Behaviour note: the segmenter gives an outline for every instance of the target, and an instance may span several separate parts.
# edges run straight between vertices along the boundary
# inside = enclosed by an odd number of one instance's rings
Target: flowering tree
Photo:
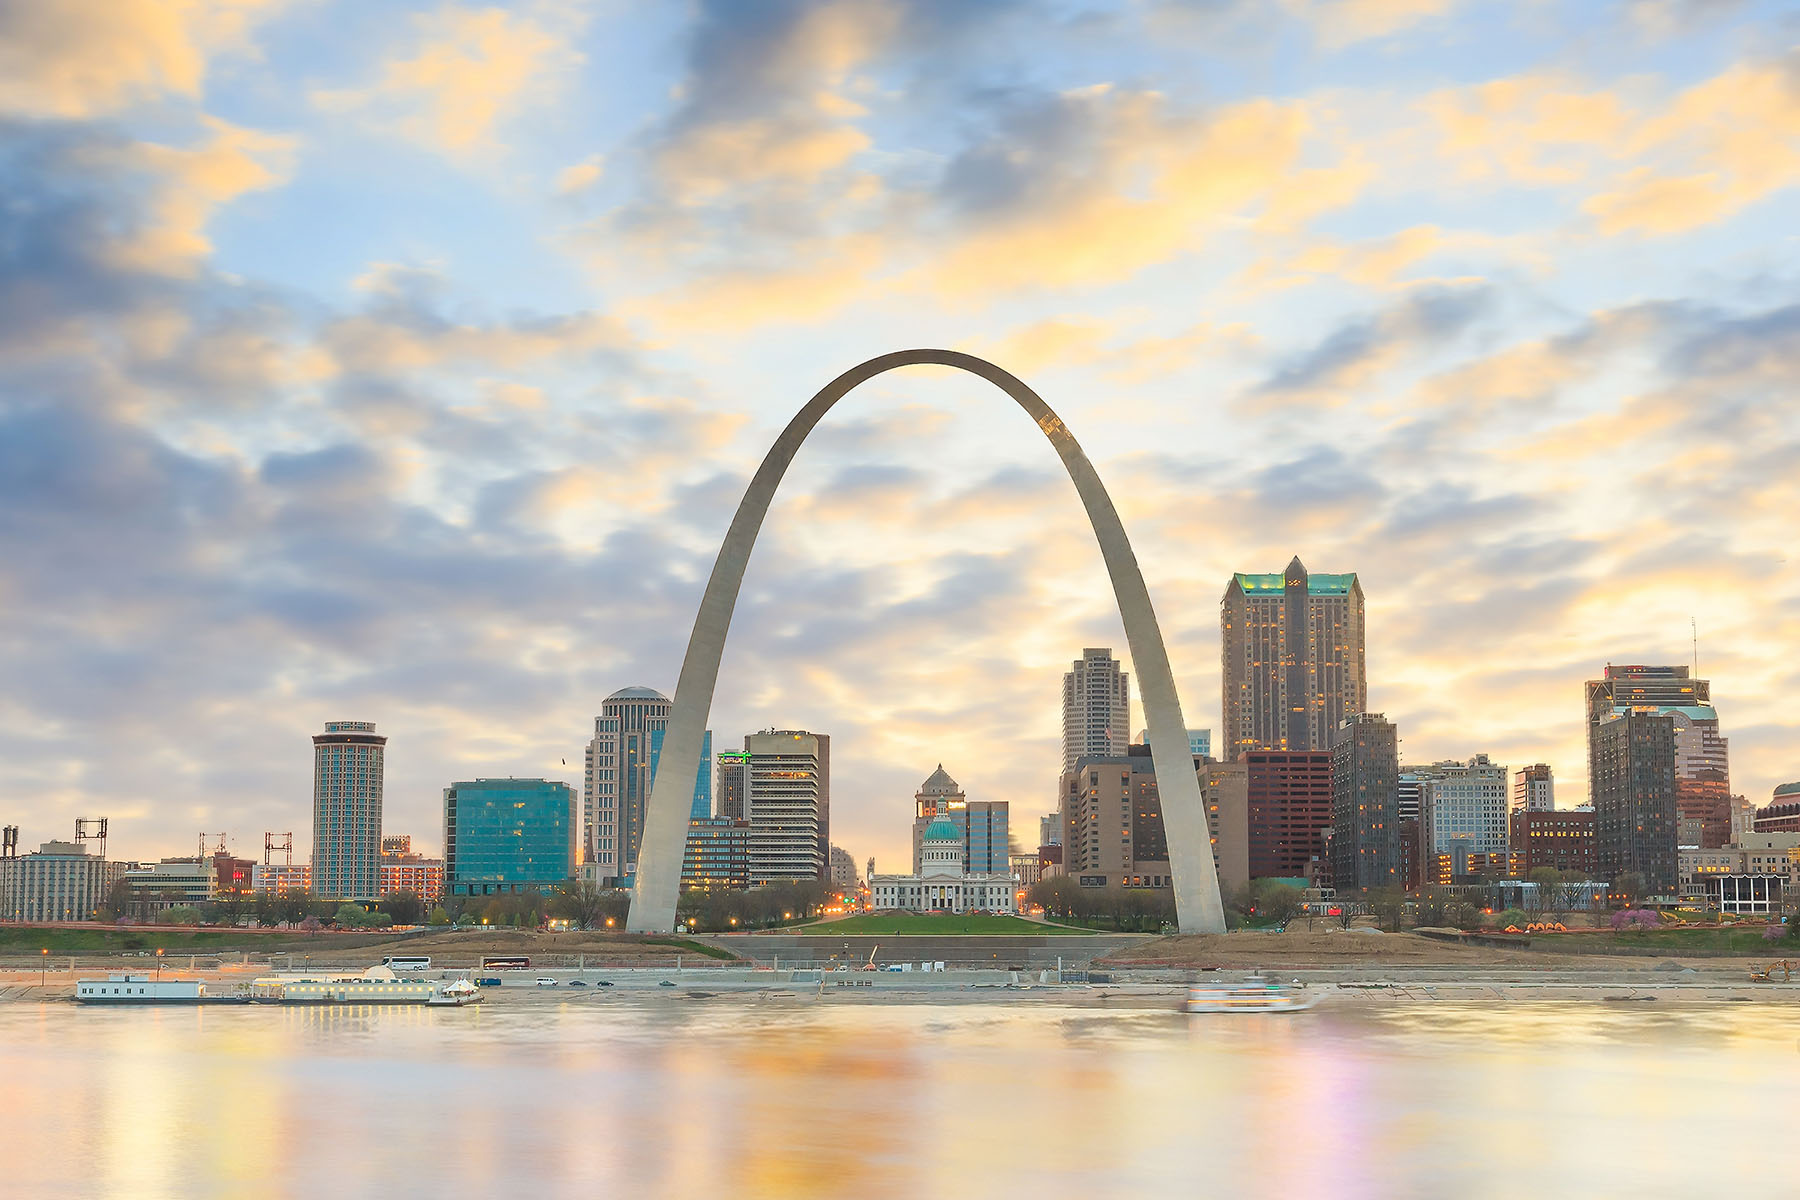
[[[1638,909],[1628,909],[1613,913],[1610,926],[1616,931],[1656,929],[1661,921],[1656,913],[1650,910]]]

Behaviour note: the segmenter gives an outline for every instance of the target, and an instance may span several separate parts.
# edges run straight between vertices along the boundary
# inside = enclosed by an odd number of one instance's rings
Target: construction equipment
[[[1750,971],[1750,977],[1753,982],[1790,982],[1794,969],[1800,965],[1788,960],[1778,960],[1762,970],[1752,967]]]

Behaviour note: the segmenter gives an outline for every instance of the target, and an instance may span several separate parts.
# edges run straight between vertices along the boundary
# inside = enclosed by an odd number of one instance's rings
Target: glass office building
[[[547,889],[574,877],[580,865],[581,822],[576,791],[561,781],[506,778],[455,783],[444,790],[446,893],[453,896],[483,896]]]

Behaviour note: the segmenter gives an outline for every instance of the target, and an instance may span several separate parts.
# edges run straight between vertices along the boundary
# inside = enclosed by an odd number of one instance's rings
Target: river
[[[1094,1010],[1047,1005],[822,1003],[600,996],[504,1000],[472,1009],[92,1008],[29,1001],[0,1004],[0,1110],[6,1123],[0,1189],[6,1196],[257,1197],[436,1196],[728,1197],[1249,1196],[1525,1198],[1791,1195],[1800,1190],[1800,1029],[1787,1006],[1521,1005],[1345,1006],[1286,1016]]]

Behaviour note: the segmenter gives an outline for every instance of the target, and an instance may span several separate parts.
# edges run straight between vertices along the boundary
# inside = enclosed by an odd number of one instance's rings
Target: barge
[[[85,1004],[135,1005],[142,1004],[191,1004],[246,1003],[249,997],[239,992],[210,994],[204,981],[172,978],[166,979],[130,974],[111,974],[104,980],[78,980],[76,990],[76,1001]]]

